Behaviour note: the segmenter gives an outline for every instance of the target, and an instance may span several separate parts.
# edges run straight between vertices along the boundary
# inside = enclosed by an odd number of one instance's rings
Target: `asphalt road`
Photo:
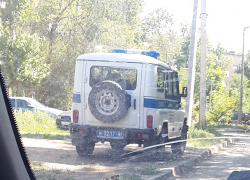
[[[238,139],[235,143],[230,145],[226,148],[224,148],[217,154],[215,154],[210,157],[209,157],[203,161],[200,165],[194,167],[193,171],[191,171],[187,174],[183,174],[181,178],[176,178],[176,180],[187,180],[185,179],[192,180],[214,180],[227,179],[233,171],[243,171],[250,170],[250,135],[249,133],[245,134],[241,133],[225,133],[225,135],[227,135],[237,137],[249,137],[249,139]]]
[[[189,146],[183,155],[173,155],[169,147],[166,146],[165,151],[148,150],[148,151],[138,155],[124,158],[120,157],[125,153],[140,149],[137,145],[127,145],[123,151],[116,151],[111,148],[108,142],[104,144],[98,143],[96,145],[93,155],[86,157],[79,157],[75,150],[75,147],[71,145],[70,140],[57,140],[39,139],[23,138],[22,140],[26,149],[30,161],[34,170],[37,179],[78,179],[85,180],[90,179],[97,180],[110,178],[115,175],[119,175],[121,179],[147,179],[161,172],[174,167],[181,163],[199,155],[202,150],[199,150]]]

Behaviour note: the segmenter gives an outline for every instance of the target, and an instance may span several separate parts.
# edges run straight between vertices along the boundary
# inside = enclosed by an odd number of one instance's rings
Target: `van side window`
[[[177,73],[173,73],[172,76],[173,74],[173,95],[179,95],[179,90],[178,77]]]
[[[167,72],[165,76],[166,87],[165,88],[165,98],[170,99],[178,100],[179,98],[179,83],[178,76],[177,72]]]
[[[171,73],[167,72],[169,73],[166,73],[165,80],[166,78],[166,91],[165,92],[166,96],[171,96],[172,94],[172,89],[173,89],[172,85],[172,81],[173,81]]]
[[[163,69],[157,68],[157,91],[160,92],[164,93],[164,84],[165,72],[164,74]]]
[[[122,86],[123,86],[127,89],[125,90],[134,90],[136,89],[137,79],[137,70],[135,69],[131,69],[119,68],[107,66],[92,66],[90,72],[90,86],[92,87],[96,84],[103,81],[108,80],[116,82]]]

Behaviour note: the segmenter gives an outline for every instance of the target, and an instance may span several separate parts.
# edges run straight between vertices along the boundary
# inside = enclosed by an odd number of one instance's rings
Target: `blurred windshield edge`
[[[35,178],[29,164],[26,154],[22,145],[14,117],[11,110],[10,103],[8,99],[2,75],[0,70],[0,83],[1,87],[0,98],[0,112],[1,116],[0,141],[1,146],[0,151],[0,163],[1,161],[0,170],[0,175],[1,179],[18,180],[31,179],[35,179]]]

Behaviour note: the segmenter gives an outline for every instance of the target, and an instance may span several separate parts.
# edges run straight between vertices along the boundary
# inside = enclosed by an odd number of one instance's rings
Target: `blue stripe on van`
[[[73,103],[81,103],[81,98],[80,94],[73,94]]]
[[[162,100],[152,99],[144,98],[144,107],[147,108],[164,109],[162,108],[173,109],[178,109],[180,108],[180,104],[179,102],[175,102],[166,100]]]

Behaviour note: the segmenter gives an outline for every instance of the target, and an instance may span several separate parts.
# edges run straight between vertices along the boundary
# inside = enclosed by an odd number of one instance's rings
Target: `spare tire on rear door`
[[[106,123],[114,123],[120,120],[125,117],[126,114],[130,105],[130,98],[129,96],[122,87],[117,83],[113,81],[103,81],[93,86],[88,99],[89,108],[93,116],[100,121]]]

